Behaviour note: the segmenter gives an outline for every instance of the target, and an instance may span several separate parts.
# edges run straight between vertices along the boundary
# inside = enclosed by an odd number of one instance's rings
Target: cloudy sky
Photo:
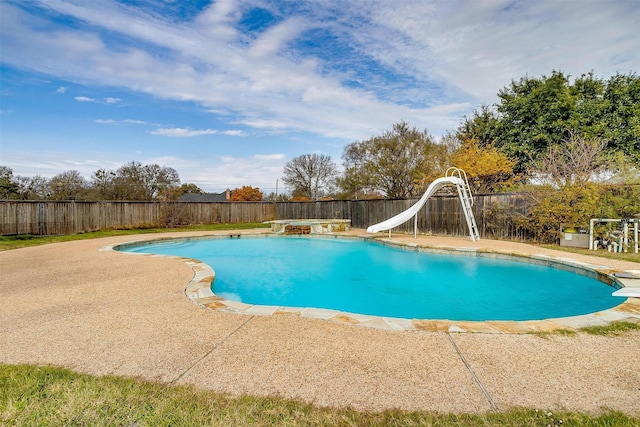
[[[300,154],[327,153],[339,164],[345,144],[380,134],[402,119],[437,136],[457,127],[462,117],[483,104],[496,103],[496,93],[515,79],[548,75],[555,69],[577,77],[592,70],[599,77],[640,71],[640,0],[519,0],[190,0],[0,0],[0,165],[11,167],[16,175],[49,177],[75,168],[87,178],[98,168],[115,169],[130,161],[174,167],[184,182],[194,183],[209,192],[246,185],[261,187],[266,193],[274,190],[285,162]]]

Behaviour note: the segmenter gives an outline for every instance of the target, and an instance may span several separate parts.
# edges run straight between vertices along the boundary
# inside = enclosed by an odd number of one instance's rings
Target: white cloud
[[[540,1],[530,2],[493,1],[355,0],[341,3],[339,8],[327,8],[327,2],[309,1],[296,2],[301,13],[281,14],[282,19],[254,39],[239,31],[240,12],[255,6],[278,8],[260,0],[216,0],[192,21],[180,22],[108,1],[96,3],[71,0],[35,1],[36,6],[85,22],[88,27],[66,28],[11,4],[3,3],[3,59],[9,64],[91,84],[124,87],[165,99],[194,102],[206,110],[223,112],[233,121],[263,132],[306,132],[346,140],[366,138],[402,119],[437,135],[459,123],[460,117],[482,103],[494,103],[498,90],[524,75],[537,76],[559,69],[575,75],[592,70],[599,76],[640,69],[640,43],[636,28],[640,13],[635,1],[619,2],[583,1],[578,8],[575,2]],[[344,52],[327,52],[326,57],[316,57],[291,47],[307,30],[325,31],[349,46]],[[169,128],[156,130],[154,134],[185,137],[217,133],[210,129]],[[366,76],[350,65],[369,62]],[[342,81],[348,75],[360,83],[350,87]],[[75,97],[79,101],[96,101],[86,97]],[[122,40],[134,40],[132,44],[122,44]]]
[[[210,37],[207,29],[196,25],[180,27],[127,15],[115,8],[97,13],[86,6],[82,8],[56,3],[59,12],[73,13],[107,29],[139,37],[145,42],[159,44],[175,54],[162,57],[129,47],[117,50],[105,44],[94,34],[88,34],[80,44],[66,44],[67,38],[80,37],[70,30],[38,48],[35,57],[44,56],[44,62],[56,62],[58,55],[52,54],[64,45],[66,62],[50,68],[78,78],[132,88],[167,98],[195,101],[206,107],[236,111],[242,118],[237,122],[269,131],[283,129],[311,131],[327,136],[350,139],[367,136],[371,129],[381,129],[403,117],[418,117],[422,124],[425,120],[422,111],[391,104],[361,91],[342,87],[337,80],[319,75],[316,60],[307,60],[297,63],[280,55],[279,51],[300,24],[295,20],[285,20],[269,32],[272,36],[261,41],[271,47],[260,48],[262,54],[258,59],[248,54],[249,47]],[[26,25],[19,32],[33,38],[44,39]],[[22,59],[37,65],[26,54]],[[228,15],[219,22],[229,24]],[[92,53],[87,55],[90,44]],[[195,66],[202,63],[208,66]]]
[[[241,120],[239,123],[252,127],[256,128],[267,129],[283,129],[287,128],[287,124],[285,122],[274,120],[260,120],[251,119],[247,120]]]
[[[271,160],[280,161],[285,159],[287,155],[280,153],[276,153],[278,154],[257,154],[253,156],[255,159],[260,160]]]
[[[308,26],[305,19],[293,18],[285,21],[280,25],[275,26],[268,30],[263,34],[252,44],[248,50],[248,55],[259,58],[271,58],[282,53],[285,49],[288,42],[292,41],[297,36]]]
[[[222,191],[227,188],[231,189],[248,185],[261,188],[265,192],[269,193],[275,191],[276,180],[281,177],[285,161],[285,157],[276,153],[275,155],[256,155],[244,157],[232,156],[223,156],[215,164],[215,169],[210,166],[198,169],[194,169],[190,174],[192,181],[217,191]]]
[[[59,93],[64,94],[67,90],[67,88],[63,86],[59,87],[56,91],[56,93]]]
[[[126,119],[122,122],[129,124],[146,125],[147,123],[147,122],[140,120],[130,119]]]
[[[375,7],[370,7],[373,23],[379,30],[375,32],[364,28],[364,35],[373,39],[368,41],[369,52],[390,66],[404,67],[421,80],[428,78],[436,79],[484,102],[495,100],[497,91],[519,77],[550,74],[553,69],[562,70],[575,75],[595,70],[597,75],[607,75],[639,69],[640,39],[634,29],[640,17],[640,10],[634,2],[583,1],[578,8],[575,2],[540,1],[530,2],[488,1],[461,1],[441,2],[405,1],[393,4],[382,1]],[[618,55],[626,59],[617,65],[613,59]]]
[[[117,103],[121,101],[119,98],[109,97],[105,98],[105,100],[106,104],[112,104]]]
[[[175,156],[148,157],[139,152],[136,160],[144,164],[154,164],[171,167],[178,171],[182,183],[194,183],[207,192],[220,192],[228,188],[232,189],[248,185],[261,188],[262,192],[269,193],[275,191],[275,181],[281,177],[285,156],[281,154],[266,155],[212,157],[206,156],[196,160]],[[49,152],[40,152],[36,161],[33,155],[3,150],[3,161],[10,165],[15,175],[32,177],[38,175],[49,178],[68,170],[77,170],[88,180],[97,169],[116,170],[133,159],[107,153]],[[283,191],[282,183],[279,190]]]
[[[57,152],[42,151],[38,152],[38,157],[34,156],[30,153],[18,152],[11,150],[3,151],[3,160],[10,164],[13,170],[15,175],[31,177],[39,175],[45,178],[50,178],[63,172],[71,170],[78,170],[84,178],[89,179],[94,171],[100,168],[111,169],[116,169],[127,162],[125,159],[114,159],[110,154],[102,153],[92,153],[101,160],[87,159],[87,153],[55,151]]]
[[[188,128],[182,128],[176,127],[174,128],[161,128],[148,132],[151,134],[172,137],[193,137],[205,135],[214,135],[218,134],[222,135],[243,137],[248,136],[247,132],[240,130],[229,130],[221,131],[213,129],[208,129],[196,130]],[[135,124],[144,124],[144,122],[139,122]],[[125,122],[132,123],[134,122],[125,120]]]
[[[205,135],[211,135],[219,133],[218,131],[212,129],[198,130],[194,130],[187,128],[161,128],[156,130],[148,132],[155,135],[159,135],[171,137],[193,137]]]
[[[264,193],[270,193],[275,191],[276,181],[281,178],[286,156],[282,154],[262,154],[243,157],[230,155],[197,160],[188,160],[174,156],[156,157],[148,158],[142,163],[149,164],[157,164],[172,167],[178,171],[182,183],[194,183],[207,192],[221,192],[228,188],[233,189],[247,185],[260,188]],[[280,192],[283,192],[283,187],[280,181]]]
[[[81,102],[95,102],[97,101],[93,98],[82,96],[78,96],[74,97],[75,100]]]
[[[249,135],[247,132],[240,130],[227,130],[225,131],[219,132],[224,135],[233,136],[245,137]]]
[[[116,120],[110,119],[98,119],[94,120],[95,123],[104,124],[114,125],[118,123]]]

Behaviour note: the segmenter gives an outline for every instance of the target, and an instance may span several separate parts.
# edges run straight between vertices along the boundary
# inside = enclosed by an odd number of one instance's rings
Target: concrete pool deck
[[[238,314],[193,304],[185,295],[185,287],[195,279],[193,266],[180,259],[157,256],[134,256],[100,249],[110,245],[136,240],[221,234],[244,234],[248,231],[226,231],[127,236],[69,242],[0,252],[0,363],[52,364],[95,375],[115,374],[186,385],[232,394],[275,395],[322,405],[371,410],[394,408],[448,412],[481,412],[518,406],[598,412],[605,407],[640,416],[640,332],[634,331],[618,337],[593,336],[585,334],[540,336],[534,334],[508,333],[493,326],[484,333],[456,333],[466,325],[425,327],[402,330],[356,327],[347,319],[330,321],[289,313],[277,315]],[[443,248],[466,248],[553,257],[571,262],[586,263],[615,271],[640,271],[640,264],[558,252],[520,243],[484,240],[475,243],[463,238],[393,235],[393,241]],[[640,323],[640,299],[631,299],[597,323],[623,319]],[[353,230],[348,235],[363,235],[363,230]],[[563,330],[574,326],[560,323]],[[543,324],[536,330],[547,331]]]

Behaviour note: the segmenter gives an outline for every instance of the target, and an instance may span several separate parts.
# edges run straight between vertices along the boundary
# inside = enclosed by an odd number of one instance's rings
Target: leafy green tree
[[[421,189],[421,180],[428,180],[436,177],[443,173],[447,165],[447,146],[437,144],[429,133],[410,126],[406,122],[402,121],[393,125],[391,130],[370,139],[352,143],[345,147],[343,156],[345,172],[343,177],[339,182],[343,190],[354,193],[370,193],[381,190],[388,198],[400,198],[416,196]]]
[[[544,76],[540,79],[524,78],[517,82],[513,81],[509,87],[502,89],[499,93],[500,102],[496,108],[501,117],[496,124],[496,134],[495,145],[510,157],[519,160],[516,169],[517,173],[526,172],[530,163],[546,152],[550,145],[567,139],[572,128],[570,120],[575,106],[574,98],[569,88],[569,80],[562,72],[554,71],[550,77]]]
[[[571,139],[572,134],[587,138],[598,138],[608,141],[607,149],[609,153],[622,153],[634,164],[640,166],[640,79],[636,74],[622,75],[618,74],[607,80],[595,77],[592,73],[584,74],[571,82],[569,77],[558,71],[553,71],[551,75],[538,78],[524,77],[504,88],[498,94],[500,101],[492,108],[483,106],[469,117],[465,117],[456,134],[460,140],[476,139],[481,146],[493,145],[508,156],[517,160],[515,172],[524,176],[531,171],[534,165],[553,147],[563,144]]]
[[[608,79],[604,95],[606,105],[603,116],[604,123],[602,137],[610,142],[609,147],[622,152],[630,158],[636,166],[640,167],[640,77],[635,74],[625,75],[618,74]]]
[[[13,174],[13,170],[11,168],[4,166],[0,166],[0,199],[16,199],[20,198],[20,187]]]
[[[291,189],[293,197],[302,196],[312,200],[316,200],[332,190],[337,173],[337,165],[332,161],[330,156],[322,154],[306,154],[294,158],[285,164],[283,171],[284,175],[283,182]]]
[[[50,191],[49,186],[49,181],[45,178],[39,175],[32,177],[26,177],[14,175],[11,168],[4,166],[0,166],[0,199],[15,200],[40,200],[45,199]]]
[[[490,106],[484,105],[478,110],[473,111],[470,117],[465,116],[456,133],[456,138],[460,141],[476,140],[481,147],[493,145],[497,136],[497,125],[499,118],[496,112]]]
[[[595,78],[591,72],[578,78],[575,81],[569,88],[571,93],[574,98],[575,106],[572,116],[568,124],[572,133],[578,132],[586,138],[604,138],[607,125],[607,121],[605,115],[608,108],[608,103],[604,97],[606,84],[603,80]]]

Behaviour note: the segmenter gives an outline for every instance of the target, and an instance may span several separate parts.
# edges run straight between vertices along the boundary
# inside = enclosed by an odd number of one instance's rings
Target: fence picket
[[[306,202],[237,202],[215,203],[189,202],[136,202],[106,201],[88,202],[66,201],[0,201],[0,235],[26,234],[43,235],[72,234],[110,228],[147,226],[152,225],[175,226],[190,224],[260,222],[279,219],[350,219],[353,228],[364,228],[387,219],[410,207],[416,200],[412,199],[382,200],[341,200]],[[515,217],[527,214],[527,204],[523,193],[500,193],[475,196],[474,212],[479,229],[483,237],[506,238],[525,238],[515,221]],[[418,232],[423,233],[454,235],[468,235],[459,199],[453,196],[436,196],[429,199],[418,215]],[[413,220],[398,227],[393,231],[411,233],[413,229]]]

